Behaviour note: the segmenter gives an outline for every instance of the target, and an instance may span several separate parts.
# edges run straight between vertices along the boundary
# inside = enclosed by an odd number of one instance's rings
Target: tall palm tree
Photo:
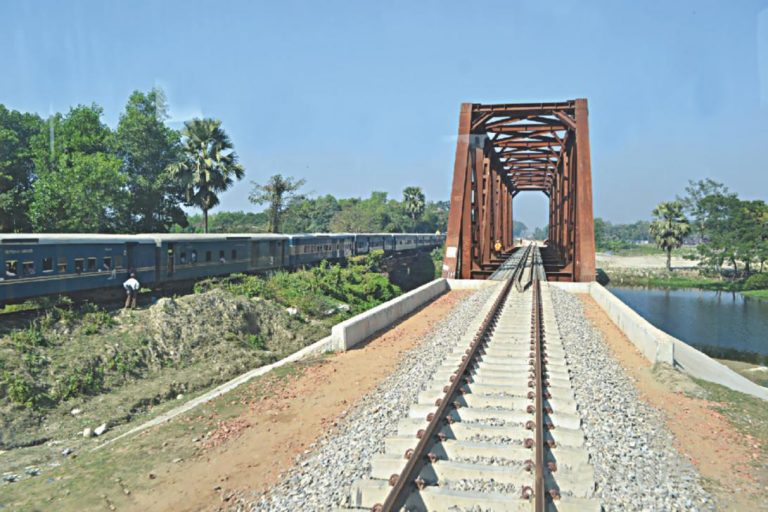
[[[682,246],[683,240],[691,231],[691,227],[688,220],[683,213],[683,206],[680,201],[670,201],[668,202],[661,202],[652,212],[655,220],[650,225],[649,232],[656,242],[657,246],[664,250],[667,255],[666,269],[671,272],[671,253],[674,248],[678,248]]]
[[[420,187],[408,187],[403,190],[403,200],[405,211],[409,214],[415,225],[417,218],[421,216],[425,209],[425,196]]]
[[[196,118],[186,122],[182,132],[182,159],[168,166],[168,172],[182,183],[186,190],[186,205],[199,207],[203,212],[205,233],[208,233],[208,211],[219,204],[218,193],[225,191],[234,183],[234,179],[241,180],[244,175],[244,169],[239,163],[230,138],[221,127],[221,121],[209,118],[203,119]]]

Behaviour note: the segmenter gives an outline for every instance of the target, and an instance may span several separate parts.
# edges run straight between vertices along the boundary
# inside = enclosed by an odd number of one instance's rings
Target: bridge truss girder
[[[565,102],[530,104],[502,104],[488,105],[465,103],[461,108],[443,271],[445,277],[468,278],[482,278],[490,274],[500,263],[500,256],[494,249],[497,241],[501,243],[503,254],[514,248],[512,200],[521,191],[542,191],[549,199],[549,235],[546,266],[549,280],[592,281],[595,277],[594,234],[587,99],[578,99]]]

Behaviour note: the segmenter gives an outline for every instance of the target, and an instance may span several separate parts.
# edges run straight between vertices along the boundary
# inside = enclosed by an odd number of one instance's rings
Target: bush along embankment
[[[0,337],[0,449],[20,447],[75,435],[106,423],[108,428],[129,421],[135,415],[180,395],[211,387],[247,370],[273,362],[329,334],[331,325],[397,296],[401,290],[379,271],[380,255],[352,258],[346,266],[323,264],[315,268],[293,272],[280,272],[264,277],[239,275],[197,283],[196,293],[180,297],[161,299],[145,310],[108,312],[90,304],[79,308],[51,307],[23,328],[9,329]]]

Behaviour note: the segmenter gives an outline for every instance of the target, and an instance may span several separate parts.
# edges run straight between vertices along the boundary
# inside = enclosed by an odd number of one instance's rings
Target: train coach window
[[[15,260],[10,260],[5,262],[5,277],[18,277],[18,262]]]
[[[212,260],[212,252],[210,251],[206,251],[206,257],[205,261],[207,262],[211,262]]]
[[[185,251],[181,251],[179,254],[179,260],[180,264],[185,264],[186,262],[186,253]]]
[[[42,267],[42,272],[46,273],[47,272],[53,272],[53,258],[51,257],[46,257],[48,258],[43,258]]]
[[[234,248],[231,252],[231,257],[232,261],[235,261],[237,258],[237,250],[235,249]]]
[[[79,274],[83,272],[84,268],[84,259],[80,258],[75,258],[74,263],[75,272]]]
[[[35,273],[35,265],[33,261],[25,261],[22,265],[22,269],[23,275],[34,275]]]
[[[190,256],[190,262],[193,264],[197,263],[197,256],[198,258],[197,252],[196,250],[192,250]]]
[[[110,257],[103,257],[102,271],[111,271],[112,269],[112,258]]]
[[[66,273],[67,271],[67,258],[64,256],[59,256],[58,258],[58,262],[57,266],[59,274],[60,273]]]
[[[91,272],[95,272],[97,268],[97,258],[93,257],[89,257],[87,260],[87,271]]]
[[[114,258],[114,268],[117,269],[122,269],[123,267],[123,256],[121,255],[116,255]]]
[[[224,250],[220,250],[219,253],[219,261],[222,263],[226,263],[225,252]]]

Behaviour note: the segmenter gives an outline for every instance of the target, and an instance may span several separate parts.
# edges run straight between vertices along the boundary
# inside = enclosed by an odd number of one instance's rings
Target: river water
[[[672,290],[620,287],[609,287],[610,291],[658,328],[713,356],[752,361],[765,360],[768,355],[768,301],[747,298],[738,293],[691,290]]]

